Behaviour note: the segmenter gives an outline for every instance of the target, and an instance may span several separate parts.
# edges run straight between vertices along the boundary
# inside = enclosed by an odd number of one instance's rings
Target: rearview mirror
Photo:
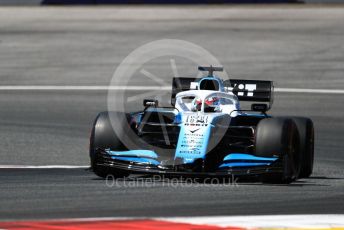
[[[251,107],[252,110],[255,111],[256,111],[264,113],[268,110],[269,110],[269,108],[267,104],[252,104]]]
[[[144,107],[149,107],[151,106],[158,107],[158,100],[150,99],[144,99],[143,102]]]

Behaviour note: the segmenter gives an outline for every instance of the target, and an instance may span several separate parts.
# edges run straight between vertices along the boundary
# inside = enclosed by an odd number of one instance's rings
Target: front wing
[[[104,167],[115,170],[125,171],[131,174],[145,174],[160,175],[200,177],[233,176],[258,176],[264,174],[274,174],[283,172],[283,163],[281,158],[271,157],[273,158],[257,157],[249,154],[241,153],[232,153],[227,155],[219,165],[215,171],[193,170],[190,164],[184,165],[163,164],[159,162],[157,154],[152,151],[144,150],[140,150],[116,152],[108,149],[100,149],[98,148],[95,155],[96,159],[96,166]]]

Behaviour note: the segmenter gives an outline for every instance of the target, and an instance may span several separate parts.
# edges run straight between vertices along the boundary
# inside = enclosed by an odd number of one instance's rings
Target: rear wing
[[[237,96],[240,101],[263,102],[267,103],[270,109],[273,103],[273,96],[274,86],[272,81],[250,80],[246,80],[232,79],[223,81],[223,85],[227,92],[231,92]],[[181,78],[183,77],[178,78],[174,77],[172,82],[172,86],[171,105],[174,106],[175,104],[175,98],[177,93],[184,91],[197,89],[198,83],[202,78]]]
[[[228,80],[224,81],[224,87],[228,89],[227,90],[228,92],[232,92],[238,97],[239,101],[265,102],[269,104],[270,109],[273,103],[273,96],[274,86],[272,81],[251,80],[247,80],[231,79],[232,80]]]

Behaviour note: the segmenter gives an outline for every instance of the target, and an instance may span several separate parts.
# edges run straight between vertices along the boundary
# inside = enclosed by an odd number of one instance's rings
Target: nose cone
[[[179,159],[178,162],[182,162],[184,164],[192,163],[198,159],[204,159],[207,152],[208,145],[211,131],[212,127],[211,122],[212,124],[212,116],[201,113],[185,115],[183,117],[183,121],[180,125],[181,127],[176,150],[175,155],[175,159]]]

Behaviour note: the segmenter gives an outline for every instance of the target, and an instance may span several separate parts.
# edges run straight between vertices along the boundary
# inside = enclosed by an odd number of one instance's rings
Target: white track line
[[[79,91],[77,90],[86,91],[97,91],[118,90],[137,91],[148,90],[170,90],[173,88],[170,86],[166,87],[158,86],[66,86],[48,85],[44,86],[40,85],[28,85],[24,86],[18,85],[19,86],[15,85],[16,86],[0,86],[0,90],[3,91],[7,91],[28,90],[62,90]]]
[[[85,169],[91,167],[89,166],[82,166],[64,165],[36,165],[38,166],[32,165],[0,165],[0,169]]]
[[[0,86],[0,91],[8,91],[43,90],[69,91],[100,91],[115,90],[138,91],[158,91],[171,90],[171,86],[66,86],[48,85],[44,86],[40,85],[29,85],[25,86],[15,85],[12,86],[8,85],[9,86]],[[275,88],[275,92],[288,93],[306,93],[317,94],[315,93],[322,94],[344,94],[344,89],[324,89],[290,88]]]
[[[328,94],[344,94],[344,90],[338,89],[311,89],[293,88],[275,88],[274,92],[278,92],[295,93],[311,93]]]

